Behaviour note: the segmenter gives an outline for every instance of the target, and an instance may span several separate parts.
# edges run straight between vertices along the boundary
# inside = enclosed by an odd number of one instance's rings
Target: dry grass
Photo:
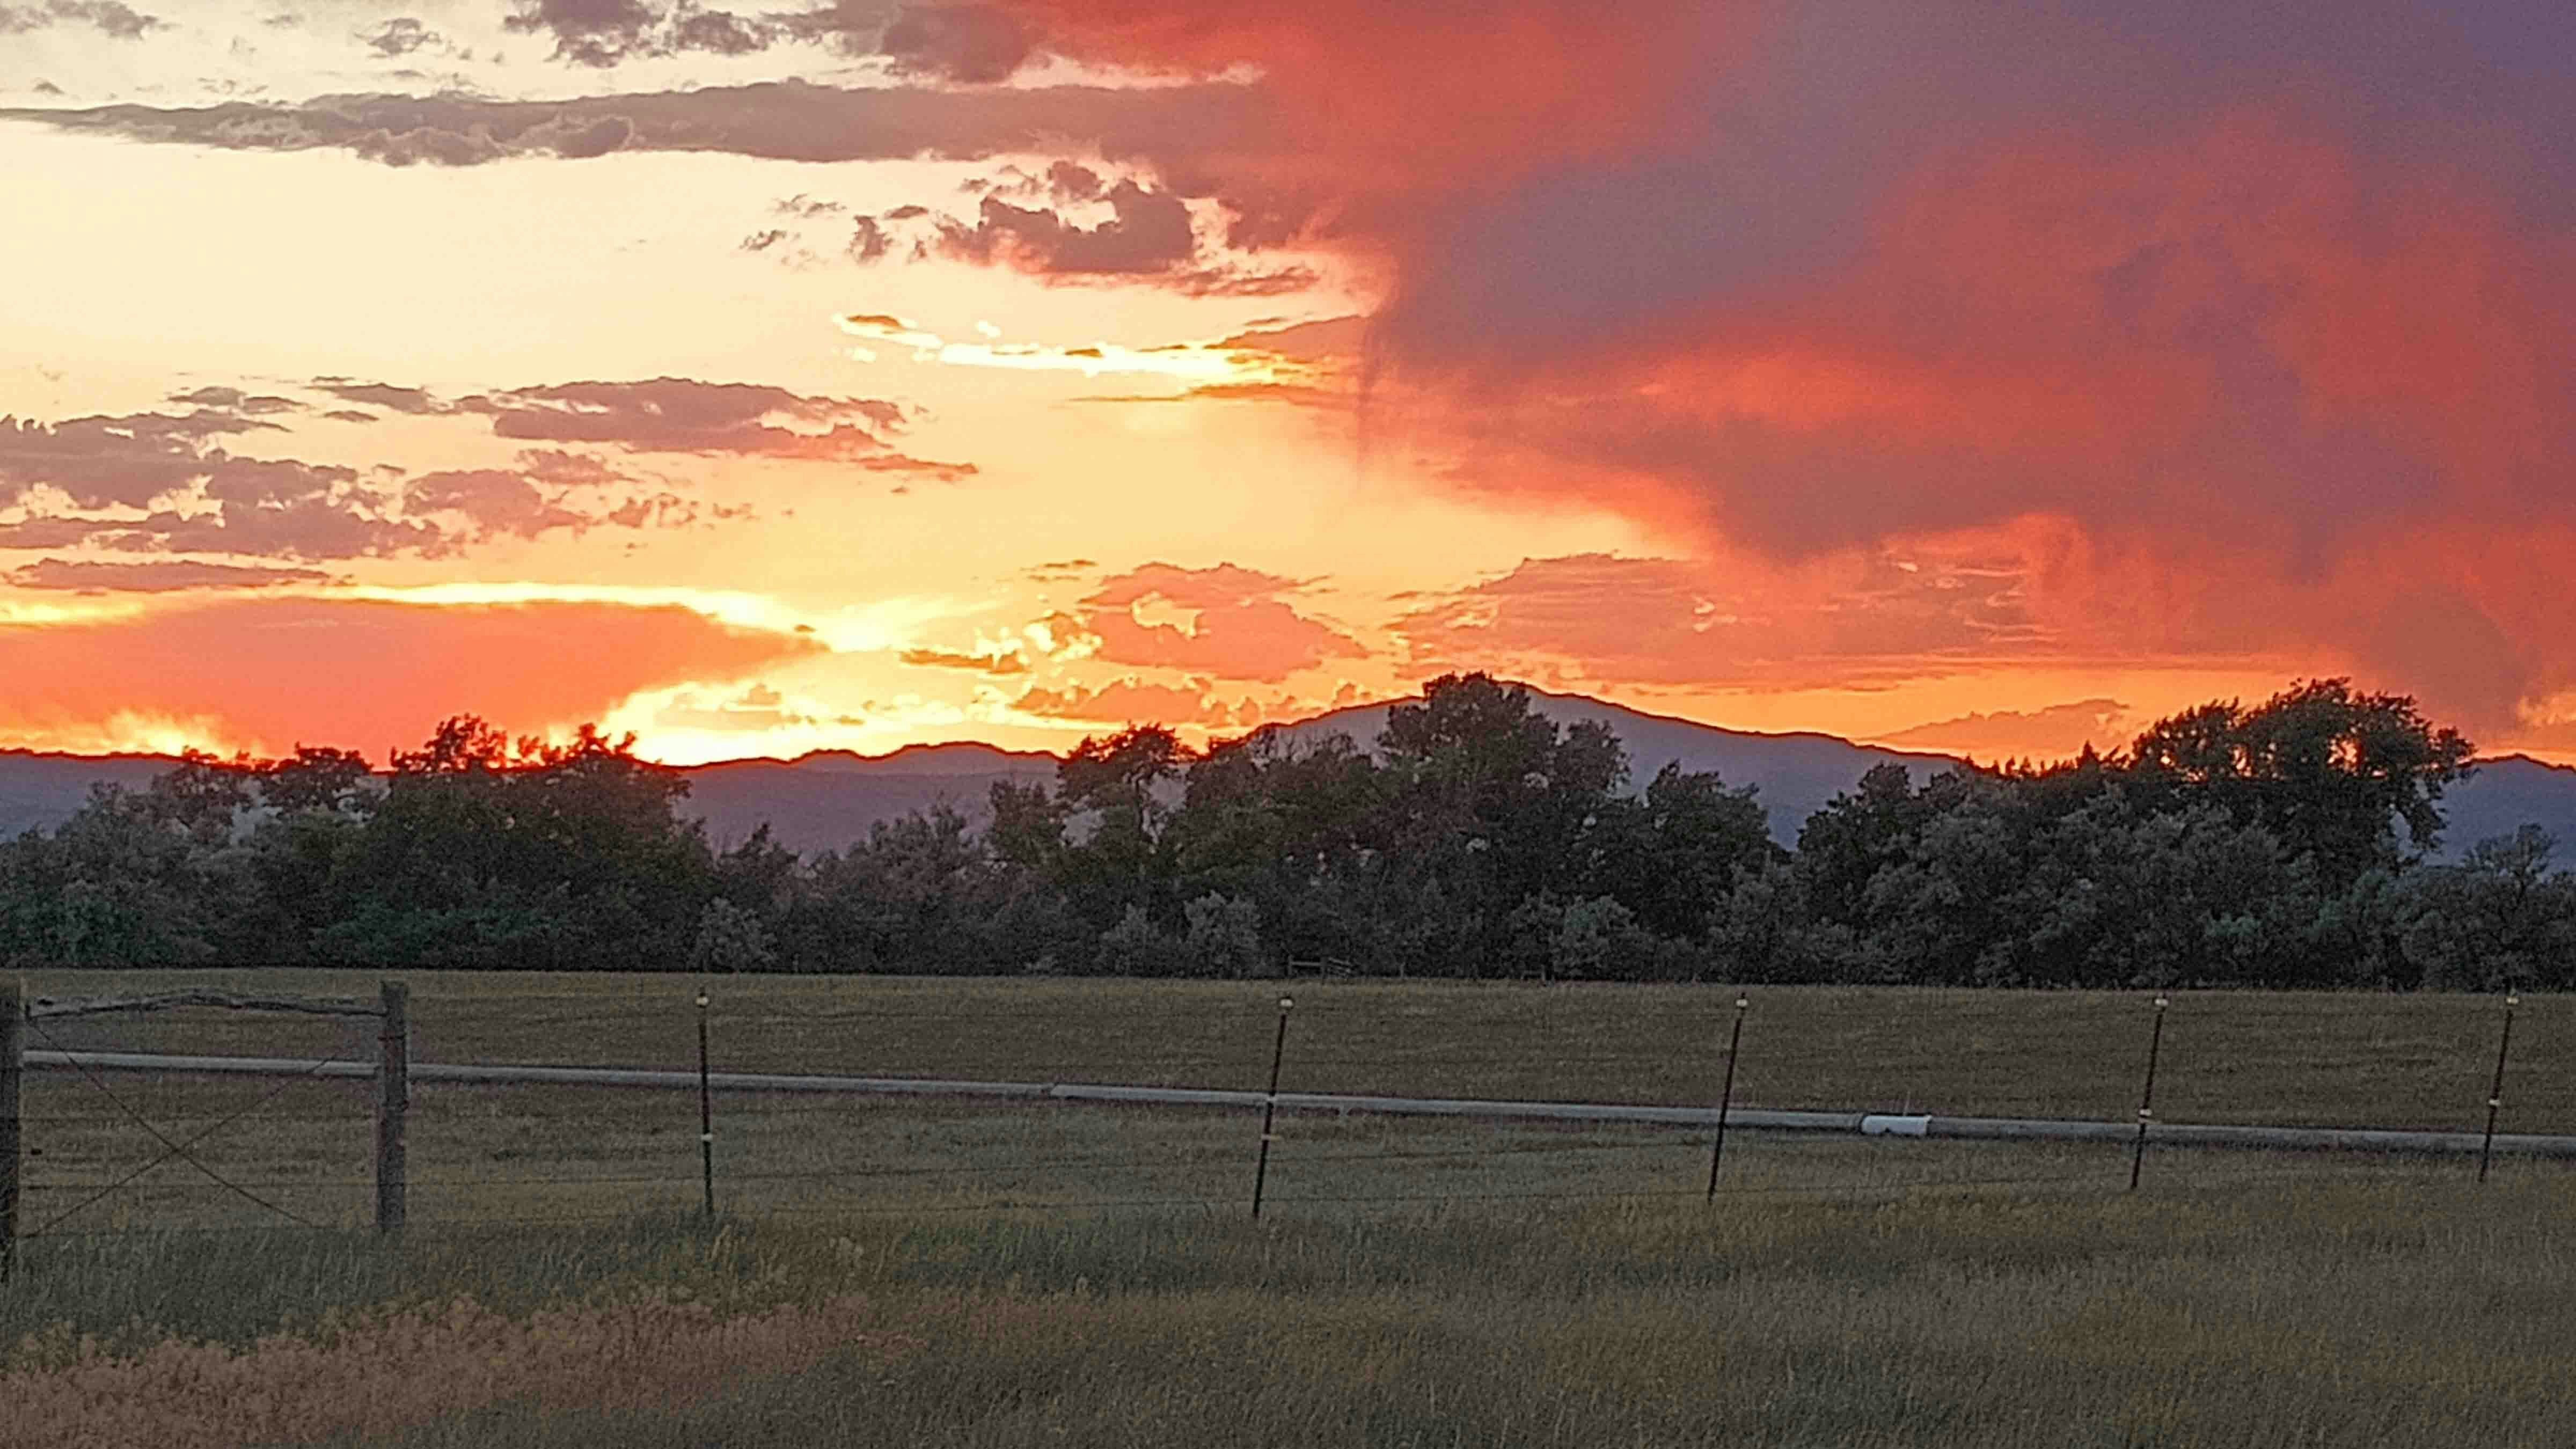
[[[2576,1255],[2564,1168],[2508,1161],[2484,1190],[2458,1161],[2158,1151],[2136,1196],[2116,1149],[1738,1134],[1717,1206],[1703,1205],[1704,1134],[1307,1115],[1283,1121],[1263,1222],[1246,1220],[1256,1124],[1242,1113],[737,1096],[718,1101],[721,1224],[697,1222],[697,1114],[686,1093],[422,1086],[413,1119],[413,1233],[247,1231],[273,1216],[168,1164],[64,1225],[104,1235],[32,1240],[0,1316],[0,1446],[391,1441],[426,1446],[1576,1445],[2196,1446],[2575,1443]],[[765,980],[719,983],[718,1058],[727,1066],[1258,1085],[1273,991],[1244,985]],[[1301,985],[1288,1084],[1330,1089],[1703,1100],[1729,996],[1715,991]],[[1757,993],[1739,1101],[2115,1116],[2129,1103],[2142,1003],[2100,996],[1777,990]],[[2174,1010],[2163,1104],[2172,1118],[2462,1125],[2483,1095],[2493,1004],[2456,998],[2186,997]],[[271,1098],[197,1149],[219,1171],[309,1219],[346,1228],[366,1219],[372,1084],[108,1077],[106,1086],[177,1136]],[[422,1057],[688,1065],[695,1028],[681,977],[417,977]],[[155,1142],[75,1074],[30,1075],[31,1226],[150,1158]],[[200,1016],[81,1027],[84,1044],[284,1054],[371,1051],[364,1027]],[[2523,1017],[2509,1128],[2552,1125],[2560,1002]],[[365,981],[268,977],[294,989],[360,991]],[[56,994],[136,981],[38,982]]]
[[[2576,1261],[2564,1191],[2535,1183],[2482,1192],[2410,1178],[2382,1184],[2251,1184],[2229,1192],[1959,1192],[1889,1201],[1599,1204],[1567,1210],[1473,1208],[1275,1221],[1162,1214],[752,1223],[718,1234],[667,1221],[581,1235],[421,1236],[400,1253],[330,1239],[271,1239],[259,1255],[316,1303],[386,1301],[391,1308],[263,1314],[217,1307],[229,1271],[198,1267],[181,1241],[147,1239],[36,1271],[25,1291],[46,1300],[120,1274],[176,1276],[201,1315],[192,1344],[80,1357],[59,1332],[19,1346],[7,1445],[138,1442],[97,1425],[149,1425],[152,1444],[195,1443],[162,1425],[249,1425],[268,1441],[396,1442],[423,1446],[1116,1445],[1861,1445],[2055,1449],[2059,1446],[2552,1445],[2576,1441],[2576,1405],[2560,1389],[2576,1356]],[[453,1291],[498,1285],[553,1308],[456,1306]]]

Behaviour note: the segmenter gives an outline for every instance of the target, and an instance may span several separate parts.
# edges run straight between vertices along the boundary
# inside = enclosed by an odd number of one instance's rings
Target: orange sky
[[[674,762],[966,738],[1050,748],[1138,719],[1220,734],[1480,668],[1724,725],[1828,732],[1994,758],[2117,743],[2165,711],[2326,673],[2412,694],[2487,747],[2576,760],[2576,266],[2574,21],[2556,4],[2359,1],[2327,32],[2283,6],[1449,2],[1020,0],[968,6],[774,0],[783,10],[637,0],[331,0],[0,6],[0,163],[16,199],[0,259],[0,747],[388,750],[469,709],[522,733],[600,720]]]

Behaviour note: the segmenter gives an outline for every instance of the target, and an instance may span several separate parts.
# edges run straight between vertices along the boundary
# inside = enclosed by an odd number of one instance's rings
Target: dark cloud
[[[1190,262],[1198,250],[1187,205],[1180,197],[1126,180],[1109,190],[1104,198],[1114,214],[1091,227],[1068,223],[1052,210],[1019,208],[990,195],[981,202],[978,222],[970,227],[951,221],[941,225],[940,252],[950,257],[987,264],[998,261],[1037,274],[1133,274],[1166,271]]]
[[[518,10],[503,21],[506,29],[523,33],[550,32],[556,40],[555,59],[597,67],[611,66],[634,54],[656,52],[652,34],[662,17],[638,0],[518,0]]]
[[[0,505],[20,500],[34,486],[51,486],[69,495],[78,508],[141,507],[159,496],[205,478],[230,455],[205,445],[213,438],[276,427],[225,408],[199,408],[185,415],[154,413],[85,416],[50,424],[0,416]]]
[[[879,51],[892,59],[898,72],[959,83],[988,84],[1005,80],[1032,56],[1032,34],[1020,19],[1002,6],[987,4],[902,6],[885,26],[879,38]]]
[[[531,539],[551,530],[582,528],[593,520],[548,498],[526,473],[503,469],[441,470],[410,479],[402,489],[406,514],[449,513],[460,515],[473,527],[478,538],[513,536]]]
[[[1274,295],[1305,289],[1317,280],[1306,268],[1249,269],[1201,247],[1187,202],[1176,193],[1124,178],[1111,185],[1086,167],[1060,162],[1043,181],[1032,177],[1026,188],[1060,206],[1106,204],[1111,215],[1089,225],[1066,219],[1054,206],[1022,207],[988,189],[973,223],[910,206],[862,220],[850,251],[861,262],[887,257],[898,229],[918,220],[927,228],[906,254],[915,259],[937,257],[985,266],[1002,266],[1058,282],[1144,281],[1194,295]]]
[[[330,575],[316,570],[228,565],[191,561],[162,561],[135,563],[68,560],[50,557],[6,572],[5,581],[17,588],[102,593],[130,592],[151,593],[219,589],[252,589],[329,581]]]
[[[415,17],[400,17],[388,20],[373,32],[360,36],[367,47],[379,56],[396,57],[408,55],[426,46],[441,44],[444,38]]]
[[[464,96],[341,95],[290,106],[235,102],[193,109],[121,105],[87,109],[0,109],[0,116],[148,141],[252,150],[344,149],[391,165],[422,161],[465,166],[516,155],[565,154],[557,146],[596,138],[598,126],[623,122],[630,150],[709,151],[815,162],[936,157],[970,159],[1058,150],[1070,137],[1108,157],[1163,164],[1184,159],[1203,171],[1214,157],[1246,152],[1275,153],[1293,140],[1277,131],[1270,99],[1257,87],[1227,83],[1135,89],[1068,87],[961,92],[914,86],[843,89],[791,82],[556,101],[496,101]]]
[[[170,394],[167,401],[247,415],[257,415],[299,411],[302,405],[283,396],[248,394],[237,388],[209,385],[186,392]]]
[[[668,377],[636,382],[584,381],[464,398],[459,409],[488,416],[496,436],[530,441],[600,443],[641,451],[739,455],[855,461],[889,451],[888,437],[906,423],[901,405],[880,400],[806,396],[768,385],[707,382]]]
[[[708,9],[690,0],[667,6],[646,4],[639,0],[517,0],[517,12],[503,20],[506,29],[523,33],[548,33],[556,39],[553,60],[602,69],[630,60],[693,51],[735,55],[757,51],[797,31],[773,17],[749,18],[729,11]]]
[[[451,407],[426,390],[336,377],[322,377],[314,380],[313,385],[316,389],[340,400],[412,415],[430,415],[450,411]]]
[[[127,553],[217,553],[315,562],[406,554],[437,555],[450,551],[456,541],[435,527],[415,520],[390,519],[366,501],[312,493],[271,504],[232,502],[212,512],[153,511],[141,519],[95,519],[47,516],[0,528],[0,548],[41,548],[86,545]]]
[[[170,28],[167,22],[154,15],[138,12],[120,0],[46,0],[42,3],[16,6],[0,5],[0,34],[22,33],[62,23],[86,24],[115,39],[135,40],[154,30]]]

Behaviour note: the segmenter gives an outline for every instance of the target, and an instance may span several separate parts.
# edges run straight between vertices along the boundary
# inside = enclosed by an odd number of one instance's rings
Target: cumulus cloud
[[[1096,641],[1096,658],[1108,664],[1187,670],[1226,679],[1276,681],[1331,659],[1365,657],[1369,650],[1351,635],[1301,613],[1286,600],[1301,589],[1299,582],[1226,563],[1198,570],[1157,562],[1103,580],[1072,615],[1081,630]]]
[[[731,681],[813,653],[820,647],[799,636],[732,628],[683,608],[552,602],[509,606],[439,606],[350,600],[226,599],[96,622],[0,627],[0,671],[16,683],[0,697],[0,736],[71,738],[106,734],[108,721],[131,715],[201,721],[225,743],[274,753],[318,739],[372,753],[418,741],[439,719],[467,711],[523,731],[594,721],[638,691]]]

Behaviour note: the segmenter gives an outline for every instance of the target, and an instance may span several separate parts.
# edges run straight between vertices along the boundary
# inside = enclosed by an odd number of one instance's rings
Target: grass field
[[[37,1257],[0,1306],[0,1445],[390,1443],[423,1446],[950,1446],[1773,1445],[2062,1449],[2066,1446],[2553,1445],[2575,1442],[2572,1214],[2556,1184],[2471,1185],[2406,1169],[2379,1183],[2245,1183],[2230,1191],[1961,1191],[1891,1200],[1601,1203],[1543,1209],[1485,1206],[1264,1221],[1197,1213],[768,1219],[706,1227],[675,1219],[537,1231],[419,1230],[397,1248],[349,1234],[89,1239]]]
[[[1736,1134],[1712,1208],[1705,1132],[1304,1115],[1282,1120],[1261,1223],[1247,1220],[1257,1122],[1241,1112],[736,1095],[718,1099],[718,1224],[700,1223],[696,1102],[685,1092],[419,1086],[411,1125],[412,1231],[398,1246],[368,1236],[372,1083],[80,1076],[46,1069],[27,1079],[28,1229],[41,1227],[0,1307],[1,1446],[117,1442],[288,1442],[535,1445],[1853,1444],[1951,1446],[2576,1443],[2571,1177],[2558,1164],[2504,1161],[2482,1189],[2468,1163],[2355,1155],[2156,1151],[2134,1196],[2116,1148]],[[720,1068],[1258,1086],[1267,1068],[1276,986],[768,978],[717,981],[711,1024]],[[1722,990],[1299,983],[1284,1085],[1313,1090],[1690,1102],[1712,1098],[1733,994]],[[2143,997],[1764,988],[1752,994],[1739,1103],[2119,1118],[2130,1110],[2149,1012]],[[2171,1010],[2159,1102],[2168,1120],[2476,1126],[2499,1003],[2462,997],[2182,996]],[[414,976],[420,1059],[694,1065],[689,977]],[[371,1059],[372,1024],[199,1013],[55,1024],[33,1044]],[[2519,1014],[2507,1128],[2575,1128],[2559,1000]],[[61,996],[208,981],[318,994],[370,994],[374,977],[229,972],[219,977],[43,976],[31,988]],[[174,1162],[84,1205],[162,1150],[130,1107],[231,1181],[323,1230],[270,1231],[282,1217]]]

